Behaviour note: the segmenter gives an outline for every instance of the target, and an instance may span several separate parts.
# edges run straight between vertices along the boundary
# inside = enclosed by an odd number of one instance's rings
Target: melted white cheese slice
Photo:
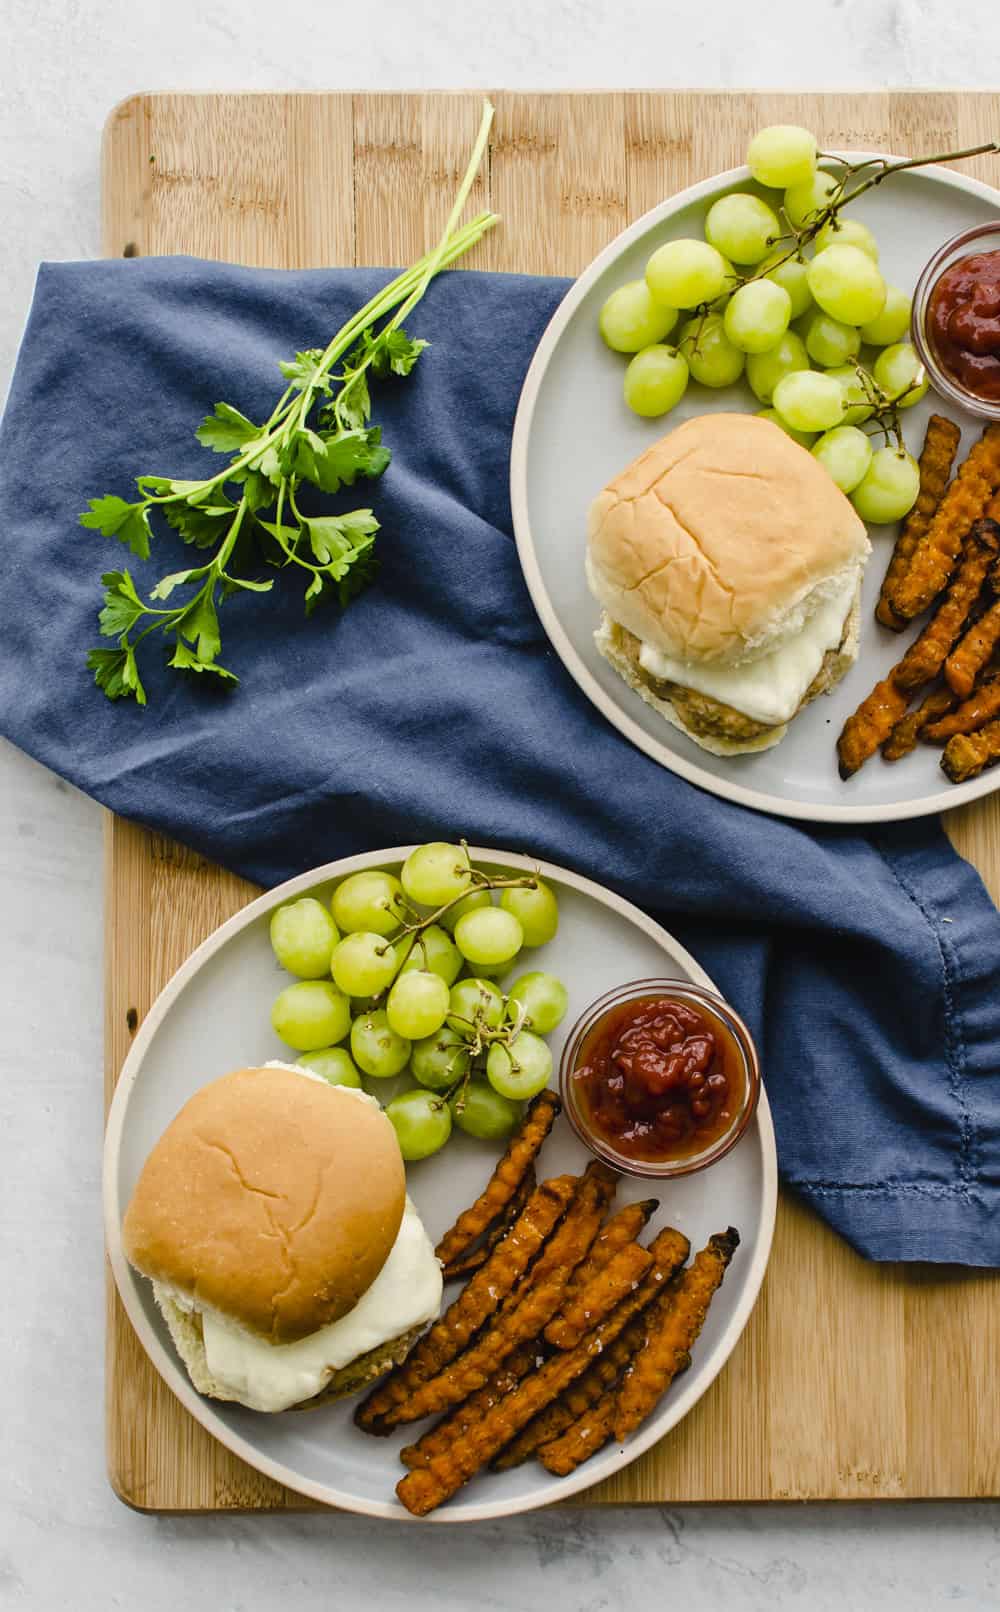
[[[827,652],[839,646],[857,585],[857,571],[849,573],[841,584],[820,601],[797,633],[775,650],[755,660],[738,664],[697,664],[673,658],[649,644],[643,642],[639,658],[642,666],[653,678],[695,690],[737,710],[753,720],[769,725],[785,724],[794,716],[821,666]]]

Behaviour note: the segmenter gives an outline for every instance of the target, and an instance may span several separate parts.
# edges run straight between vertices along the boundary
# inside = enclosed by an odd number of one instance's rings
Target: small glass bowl
[[[1000,420],[1000,403],[983,399],[968,391],[941,368],[927,329],[927,318],[931,295],[942,273],[959,258],[977,251],[1000,250],[1000,219],[994,223],[978,225],[961,232],[944,243],[931,258],[920,275],[913,295],[911,325],[912,341],[935,390],[952,404],[980,418],[992,421]]]
[[[761,1090],[760,1066],[754,1042],[744,1022],[720,996],[684,980],[667,978],[637,980],[614,988],[595,1001],[576,1022],[567,1040],[560,1065],[560,1090],[566,1116],[577,1136],[592,1153],[622,1174],[648,1179],[673,1179],[704,1169],[726,1155],[746,1132],[755,1113]],[[579,1102],[573,1075],[582,1043],[597,1021],[613,1006],[644,996],[662,996],[685,1002],[720,1020],[729,1031],[742,1057],[744,1080],[744,1099],[728,1130],[699,1153],[670,1159],[647,1162],[620,1154],[606,1139],[591,1132]]]

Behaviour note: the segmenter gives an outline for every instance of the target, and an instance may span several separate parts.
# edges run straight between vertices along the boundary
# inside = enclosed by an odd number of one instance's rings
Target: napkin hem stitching
[[[786,1175],[783,1179],[787,1185],[802,1193],[820,1195],[850,1192],[877,1194],[887,1193],[891,1194],[912,1193],[934,1197],[957,1195],[967,1199],[971,1195],[969,1185],[962,1181],[939,1185],[927,1183],[898,1182],[888,1181],[870,1184],[829,1181],[817,1182],[797,1180]]]

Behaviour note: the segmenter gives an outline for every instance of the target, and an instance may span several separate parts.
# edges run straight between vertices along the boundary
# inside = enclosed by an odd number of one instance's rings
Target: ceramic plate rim
[[[538,394],[559,342],[576,310],[600,276],[643,235],[678,212],[734,184],[751,181],[749,170],[744,164],[692,184],[646,212],[613,239],[575,279],[547,325],[525,377],[514,422],[510,469],[510,492],[515,540],[522,569],[534,607],[553,647],[576,684],[613,727],[661,766],[714,795],[761,812],[794,820],[846,824],[877,823],[912,819],[950,810],[1000,789],[1000,769],[937,793],[905,801],[844,806],[791,800],[721,778],[677,753],[651,735],[629,713],[628,705],[605,691],[575,649],[561,623],[544,582],[535,547],[528,510],[528,451]],[[920,175],[983,200],[1000,209],[1000,189],[946,167],[916,170]],[[889,161],[902,160],[885,153],[847,151],[841,154],[852,161],[884,156]]]
[[[167,1387],[208,1433],[250,1466],[293,1491],[341,1510],[399,1521],[474,1522],[531,1511],[565,1499],[624,1469],[677,1425],[718,1376],[742,1334],[759,1295],[771,1251],[777,1203],[777,1164],[773,1126],[766,1092],[762,1089],[755,1122],[761,1157],[760,1237],[739,1303],[708,1361],[709,1376],[687,1388],[622,1449],[616,1446],[566,1480],[546,1481],[539,1494],[464,1506],[460,1517],[444,1508],[427,1519],[409,1518],[396,1501],[374,1502],[305,1477],[262,1453],[220,1420],[153,1329],[138,1299],[138,1281],[123,1254],[117,1195],[117,1180],[122,1138],[129,1103],[146,1054],[174,1001],[201,969],[232,938],[272,908],[312,887],[369,867],[405,860],[413,845],[366,852],[318,866],[264,892],[215,929],[187,958],[160,992],[143,1021],[123,1065],[107,1115],[103,1155],[102,1188],[106,1248],[118,1295],[146,1354]],[[692,980],[714,989],[712,980],[692,956],[666,929],[616,892],[559,865],[494,848],[470,847],[471,858],[542,872],[543,876],[569,885],[632,922],[691,974]]]

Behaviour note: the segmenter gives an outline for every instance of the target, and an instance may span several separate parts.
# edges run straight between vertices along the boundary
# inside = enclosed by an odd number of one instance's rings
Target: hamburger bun
[[[168,1291],[224,1315],[271,1344],[293,1343],[347,1315],[371,1286],[393,1249],[405,1209],[405,1172],[393,1127],[376,1103],[289,1067],[244,1068],[207,1084],[188,1101],[156,1143],[141,1172],[123,1222],[123,1247],[132,1265]]]
[[[796,632],[808,616],[812,595],[861,565],[870,550],[864,523],[820,463],[772,422],[755,416],[722,413],[692,418],[654,444],[607,485],[592,503],[588,525],[588,574],[592,592],[611,617],[641,640],[679,660],[738,663],[762,655]]]

